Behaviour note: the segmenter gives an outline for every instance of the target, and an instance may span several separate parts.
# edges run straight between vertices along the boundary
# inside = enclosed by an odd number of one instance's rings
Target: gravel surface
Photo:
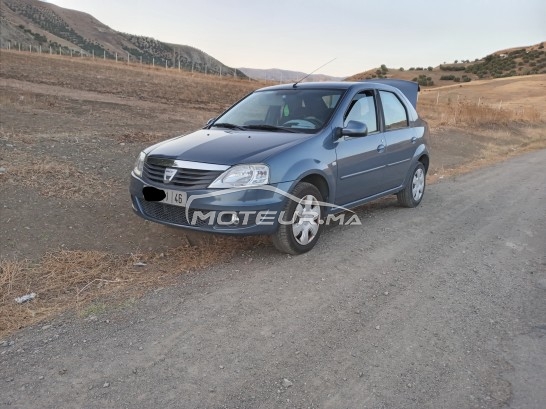
[[[328,228],[313,252],[297,257],[275,254],[269,248],[257,250],[214,268],[184,275],[174,287],[161,289],[124,308],[111,308],[83,319],[68,314],[24,330],[0,343],[0,407],[41,408],[397,408],[544,408],[546,397],[546,210],[546,151],[541,151],[428,187],[422,205],[415,209],[399,208],[393,198],[359,209],[362,226]]]

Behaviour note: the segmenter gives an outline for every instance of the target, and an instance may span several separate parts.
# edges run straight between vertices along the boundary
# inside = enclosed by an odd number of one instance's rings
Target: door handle
[[[411,139],[411,143],[413,144],[416,143],[417,139],[416,137],[412,137]]]
[[[385,150],[385,145],[381,144],[377,147],[377,151],[380,153],[384,152]]]

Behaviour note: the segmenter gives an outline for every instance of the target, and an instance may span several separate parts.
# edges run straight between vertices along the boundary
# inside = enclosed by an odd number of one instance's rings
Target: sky
[[[335,60],[316,72],[341,77],[352,75],[385,64],[388,68],[432,66],[456,60],[473,60],[502,49],[536,44],[546,40],[546,1],[542,0],[411,0],[267,0],[50,0],[56,5],[89,13],[103,23],[118,31],[153,37],[162,41],[192,46],[201,50],[231,67],[278,68],[309,73],[330,60]]]

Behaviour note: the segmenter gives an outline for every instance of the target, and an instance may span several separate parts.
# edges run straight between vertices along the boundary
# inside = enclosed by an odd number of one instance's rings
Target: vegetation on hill
[[[507,53],[493,54],[486,56],[484,60],[468,65],[464,71],[475,74],[480,78],[493,78],[508,77],[518,75],[526,75],[546,73],[546,52],[542,43],[535,49],[529,50],[525,48],[516,49]]]
[[[447,82],[462,83],[480,79],[500,78],[521,75],[546,74],[546,53],[543,42],[529,47],[523,47],[505,51],[501,51],[488,55],[482,59],[455,61],[449,64],[444,63],[435,68],[431,66],[426,67],[411,67],[407,70],[403,67],[396,69],[388,69],[384,63],[379,68],[366,71],[348,78],[348,80],[357,80],[379,78],[398,78],[417,82],[423,86],[443,85]]]

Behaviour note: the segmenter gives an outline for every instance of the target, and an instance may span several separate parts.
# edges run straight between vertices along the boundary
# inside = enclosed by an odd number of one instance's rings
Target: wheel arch
[[[309,183],[315,186],[320,192],[322,196],[323,201],[328,201],[330,197],[330,187],[325,177],[317,173],[313,173],[305,176],[298,181],[298,183],[304,182]]]
[[[428,155],[426,154],[424,154],[419,157],[418,161],[422,163],[425,169],[425,173],[428,173],[429,164],[430,160]]]

